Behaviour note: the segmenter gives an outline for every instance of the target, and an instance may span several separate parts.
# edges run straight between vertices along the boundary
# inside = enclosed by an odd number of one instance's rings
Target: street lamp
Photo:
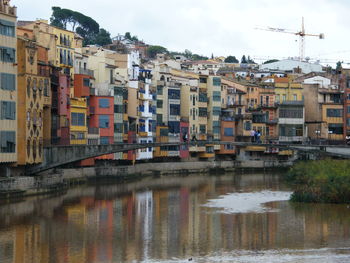
[[[319,138],[321,131],[319,130],[315,130],[316,135],[317,139],[317,143],[319,144]]]

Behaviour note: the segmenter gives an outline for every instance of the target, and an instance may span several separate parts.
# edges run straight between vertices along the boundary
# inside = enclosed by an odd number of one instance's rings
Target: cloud
[[[346,0],[319,0],[316,5],[314,0],[281,1],[277,0],[252,0],[248,1],[232,0],[188,0],[166,1],[157,0],[141,1],[101,0],[97,1],[67,0],[48,0],[44,1],[34,0],[11,0],[18,8],[19,19],[50,18],[52,5],[59,6],[79,11],[95,19],[101,26],[111,32],[112,36],[128,31],[149,43],[162,45],[169,49],[182,51],[186,49],[209,56],[213,53],[217,55],[234,55],[240,58],[243,54],[268,57],[279,57],[298,56],[298,36],[255,30],[255,26],[269,26],[299,31],[301,26],[301,17],[305,16],[305,27],[308,33],[325,33],[326,39],[321,41],[315,37],[306,37],[306,54],[312,57],[350,60],[350,53],[338,53],[348,49],[350,30],[348,19],[350,8]]]

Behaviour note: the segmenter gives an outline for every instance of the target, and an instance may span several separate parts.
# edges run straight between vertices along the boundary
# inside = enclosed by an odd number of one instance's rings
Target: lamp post
[[[329,140],[328,145],[330,142],[331,138],[331,134],[333,134],[333,131],[329,130],[328,131],[328,142]]]
[[[319,144],[319,138],[321,131],[319,130],[315,130],[316,135],[317,139],[317,144]]]

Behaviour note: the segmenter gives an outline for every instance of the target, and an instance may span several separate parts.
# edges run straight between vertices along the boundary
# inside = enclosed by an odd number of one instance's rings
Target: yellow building
[[[87,121],[87,103],[85,98],[71,98],[70,101],[70,143],[73,144],[87,144],[87,134],[88,130]]]
[[[325,138],[329,140],[343,140],[343,105],[341,104],[324,103],[323,105],[322,103],[322,127],[324,124],[325,128],[321,128],[321,134],[320,138]]]
[[[275,87],[276,101],[280,103],[284,102],[285,101],[303,101],[303,88],[301,83],[293,82],[293,77],[277,78],[277,77],[274,79],[275,83]]]
[[[9,1],[0,0],[0,163],[12,163],[17,161],[17,150],[18,142],[16,141],[17,133],[17,114],[16,112],[17,92],[16,73],[17,75],[16,54],[17,43],[16,40],[16,7],[9,6]]]
[[[49,77],[38,73],[38,48],[46,49],[38,46],[35,41],[26,38],[18,37],[17,44],[18,74],[18,103],[17,107],[18,117],[18,131],[17,135],[18,147],[18,164],[22,165],[38,163],[42,162],[43,154],[43,130],[44,109],[50,101],[50,95],[49,91],[50,87],[50,81]]]

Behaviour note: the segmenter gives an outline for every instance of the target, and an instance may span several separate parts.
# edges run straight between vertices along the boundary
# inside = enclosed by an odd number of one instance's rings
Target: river
[[[291,191],[283,182],[282,175],[257,173],[255,174],[195,175],[178,177],[145,178],[139,181],[120,184],[113,183],[83,186],[68,190],[66,194],[47,197],[33,197],[13,203],[0,203],[0,263],[92,263],[127,262],[291,262],[341,263],[350,261],[350,208],[346,205],[295,204],[288,201]]]

